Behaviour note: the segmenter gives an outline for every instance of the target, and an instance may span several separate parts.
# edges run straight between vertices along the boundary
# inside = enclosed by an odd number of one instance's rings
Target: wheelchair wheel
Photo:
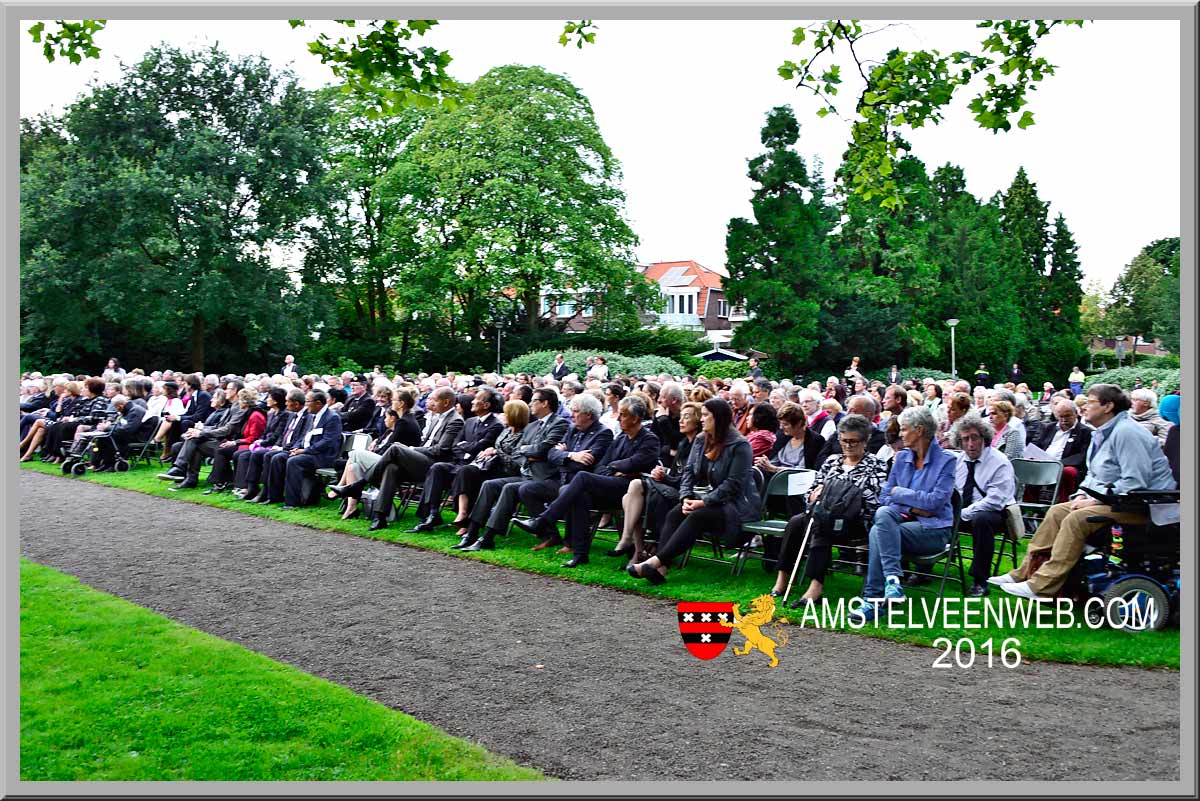
[[[1148,578],[1134,577],[1113,583],[1103,594],[1104,612],[1112,628],[1132,633],[1148,630],[1160,630],[1166,626],[1171,616],[1170,601],[1161,586]]]
[[[87,465],[83,462],[76,462],[71,467],[71,474],[75,476],[82,476],[86,473]]]
[[[114,463],[113,468],[115,472],[126,472],[130,470],[130,463],[126,460],[122,458],[118,458]]]
[[[67,475],[71,474],[72,469],[77,462],[71,459],[68,459],[61,463],[60,464],[60,469],[63,475]]]

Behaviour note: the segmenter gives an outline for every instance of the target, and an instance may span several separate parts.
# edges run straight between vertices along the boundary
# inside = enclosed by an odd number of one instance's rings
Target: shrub
[[[1180,362],[1178,354],[1167,354],[1160,356],[1138,354],[1136,358],[1136,367],[1171,369],[1180,367]],[[1104,372],[1098,368],[1101,363],[1107,365],[1107,369],[1119,369],[1115,352],[1109,348],[1092,352],[1091,356],[1093,364],[1097,366],[1095,371]],[[1130,366],[1131,353],[1127,351],[1121,363],[1125,366]]]
[[[700,362],[691,373],[694,377],[703,375],[707,378],[736,379],[742,379],[747,378],[750,369],[748,361],[727,360],[715,361],[697,360]],[[764,376],[769,374],[764,366]]]
[[[1159,381],[1158,392],[1159,396],[1168,394],[1180,388],[1180,369],[1129,367],[1125,367],[1086,377],[1084,386],[1085,390],[1095,384],[1104,383],[1115,384],[1127,390],[1131,390],[1134,386],[1135,380],[1140,378],[1145,387],[1150,387],[1152,381]]]
[[[606,359],[610,377],[620,374],[645,376],[665,372],[675,376],[681,375],[686,372],[685,368],[677,362],[668,358],[654,355],[628,356],[613,352],[569,349],[561,351],[546,350],[527,353],[513,359],[503,366],[503,373],[528,373],[536,375],[545,375],[551,373],[556,353],[562,351],[565,362],[571,371],[582,377],[586,371],[586,360],[589,355],[601,355]]]

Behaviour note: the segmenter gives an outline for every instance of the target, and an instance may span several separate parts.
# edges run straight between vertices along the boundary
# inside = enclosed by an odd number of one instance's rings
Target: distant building
[[[664,300],[663,311],[645,313],[639,315],[646,326],[657,324],[700,332],[716,347],[728,344],[738,324],[748,319],[744,308],[730,306],[722,287],[723,274],[691,260],[654,263],[639,267],[646,279],[657,283]],[[542,315],[558,320],[569,318],[566,327],[567,332],[585,332],[591,324],[594,311],[586,293],[569,295],[542,293]]]
[[[1150,342],[1138,336],[1136,351],[1139,355],[1161,356],[1170,353],[1162,345],[1161,340],[1157,338]],[[1089,350],[1093,351],[1106,350],[1116,350],[1118,342],[1117,338],[1103,338],[1095,337],[1089,345]],[[1133,350],[1134,336],[1125,336],[1123,343],[1123,351],[1127,353]]]

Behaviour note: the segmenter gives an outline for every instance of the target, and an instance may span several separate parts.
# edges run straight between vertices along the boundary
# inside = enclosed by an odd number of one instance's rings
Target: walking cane
[[[797,554],[793,568],[781,603],[786,604],[794,583],[800,562],[801,562],[809,537],[813,523],[815,510],[821,504],[821,497],[814,502],[812,509],[809,510],[809,517],[804,536]]]

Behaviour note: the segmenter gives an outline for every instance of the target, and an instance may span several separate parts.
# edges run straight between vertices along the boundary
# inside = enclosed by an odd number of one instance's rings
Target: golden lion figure
[[[760,628],[772,622],[775,608],[775,600],[769,595],[761,595],[752,600],[751,604],[753,611],[743,617],[739,604],[733,604],[734,622],[720,621],[721,625],[728,628],[736,628],[747,639],[743,649],[733,648],[734,655],[746,655],[756,649],[768,656],[770,660],[769,667],[776,667],[779,661],[775,654],[775,649],[786,645],[788,641],[787,631],[777,622],[773,627],[773,633],[780,640],[777,642],[763,633]]]

